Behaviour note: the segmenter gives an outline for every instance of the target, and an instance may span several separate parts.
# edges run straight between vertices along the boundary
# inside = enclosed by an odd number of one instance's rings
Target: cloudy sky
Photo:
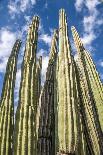
[[[98,71],[100,75],[102,82],[103,80],[103,4],[102,0],[0,0],[0,95],[1,93],[2,87],[5,70],[7,61],[11,51],[13,45],[16,39],[20,38],[22,41],[22,45],[20,51],[18,63],[18,68],[16,80],[15,97],[15,104],[17,104],[18,98],[18,93],[20,77],[21,74],[20,67],[22,60],[24,49],[26,37],[27,30],[33,16],[35,15],[39,15],[40,17],[39,37],[38,42],[38,51],[37,56],[43,55],[43,60],[42,81],[44,81],[45,77],[45,73],[48,61],[48,57],[53,31],[56,28],[58,28],[58,17],[59,10],[60,8],[64,8],[68,17],[69,36],[72,47],[73,52],[75,53],[75,49],[71,33],[71,26],[75,26],[81,37],[83,41],[84,45],[87,50],[89,50],[96,65]]]

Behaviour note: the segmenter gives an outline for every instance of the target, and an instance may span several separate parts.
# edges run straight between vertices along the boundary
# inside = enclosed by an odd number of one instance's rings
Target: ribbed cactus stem
[[[36,110],[37,105],[36,100],[36,93],[35,89],[36,87],[35,83],[36,77],[36,56],[37,44],[38,34],[39,18],[38,16],[34,16],[31,24],[29,27],[26,45],[25,48],[24,58],[22,68],[21,82],[18,108],[17,108],[15,134],[15,155],[26,155],[26,154],[30,155],[34,154],[36,155],[35,148],[34,150],[36,141],[35,136],[36,129],[35,128],[36,114],[37,108]]]
[[[37,119],[38,128],[37,126],[38,130],[37,132],[38,134],[38,153],[39,155],[43,155],[47,154],[50,155],[55,153],[55,148],[54,133],[55,129],[54,128],[55,123],[54,116],[54,83],[54,75],[55,69],[54,71],[56,58],[57,52],[57,43],[58,35],[56,31],[55,31],[53,36],[52,41],[50,53],[49,61],[46,74],[46,81],[45,81],[43,89],[41,94],[40,97],[38,108],[38,112],[37,115],[40,116],[38,121]],[[42,108],[39,110],[40,106]]]
[[[29,108],[29,113],[28,126],[28,155],[30,155],[34,153],[33,150],[34,150],[33,147],[33,137],[32,139],[33,135],[33,118],[34,120],[33,114],[34,112],[31,106]]]
[[[0,154],[7,154],[5,155],[13,154],[13,141],[14,119],[14,91],[15,81],[17,65],[17,61],[18,53],[21,43],[20,39],[19,41],[18,39],[15,43],[10,56],[7,64],[5,76],[4,78],[4,82],[2,91],[0,107]]]
[[[35,83],[36,89],[36,102],[38,102],[41,90],[41,77],[42,63],[42,56],[40,56],[38,62],[38,63],[36,67],[36,79]]]
[[[54,59],[56,54],[57,54],[57,48],[58,34],[58,30],[54,30],[53,38],[52,39],[50,53],[49,58],[49,62],[52,61],[56,60]]]
[[[101,154],[101,151],[103,151],[103,145],[102,138],[101,129],[98,118],[98,114],[96,108],[96,102],[95,98],[93,94],[94,90],[92,89],[92,85],[90,81],[92,81],[90,75],[90,73],[91,75],[93,70],[90,68],[91,64],[93,68],[93,64],[89,61],[90,64],[88,64],[88,62],[87,58],[85,54],[85,50],[82,42],[75,28],[76,27],[72,27],[72,32],[75,44],[76,44],[78,56],[78,65],[80,76],[80,82],[82,91],[83,101],[84,111],[86,119],[85,118],[86,122],[85,122],[86,124],[88,133],[92,144],[92,149],[95,150],[93,151],[98,153],[96,154]],[[89,69],[89,74],[88,72]],[[96,72],[95,73],[96,75]]]
[[[97,72],[95,64],[94,64],[92,59],[90,55],[87,51],[84,52],[85,56],[86,57],[84,57],[87,64],[86,65],[88,66],[88,70],[90,74],[91,78],[91,82],[92,80],[97,87],[98,89],[98,92],[97,92],[100,97],[103,103],[103,85],[100,79],[98,72]]]
[[[56,125],[57,127],[58,133],[58,142],[56,139],[56,146],[58,146],[57,150],[56,151],[61,154],[75,153],[77,151],[78,131],[77,125],[79,126],[81,124],[77,124],[78,117],[77,111],[77,107],[78,101],[77,103],[78,95],[76,89],[76,84],[74,80],[76,78],[75,76],[75,72],[73,69],[73,57],[71,54],[71,49],[68,37],[68,30],[66,16],[64,9],[62,9],[60,10],[59,19],[59,54],[58,58],[57,80],[56,78],[57,82],[57,105],[58,109],[57,112],[58,114],[57,119],[58,121]]]
[[[91,87],[93,94],[95,100],[98,113],[100,124],[103,131],[103,121],[102,119],[103,115],[102,117],[103,111],[102,105],[103,101],[103,86],[98,73],[92,59],[90,55],[87,51],[84,52],[85,58],[84,56],[87,68],[87,70],[89,74],[88,74],[91,85]]]

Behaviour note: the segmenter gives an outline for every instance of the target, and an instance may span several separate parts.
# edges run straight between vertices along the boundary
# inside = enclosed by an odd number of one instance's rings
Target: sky
[[[54,29],[58,29],[59,15],[59,9],[64,8],[66,12],[68,21],[68,25],[69,37],[71,43],[72,49],[72,51],[75,55],[75,51],[76,51],[71,32],[71,26],[75,26],[84,44],[84,46],[91,54],[102,81],[103,81],[103,1],[101,0],[0,0],[0,94],[1,94],[4,76],[7,62],[8,58],[10,55],[13,45],[17,38],[22,40],[22,45],[20,49],[18,63],[18,68],[16,77],[15,94],[15,107],[17,106],[20,81],[21,73],[21,65],[24,51],[25,47],[27,31],[28,30],[28,26],[31,22],[33,16],[38,15],[40,18],[39,32],[38,43],[37,56],[43,55],[43,61],[42,78],[42,82],[44,82],[45,78],[45,74],[48,63],[48,60],[51,42],[52,37]]]

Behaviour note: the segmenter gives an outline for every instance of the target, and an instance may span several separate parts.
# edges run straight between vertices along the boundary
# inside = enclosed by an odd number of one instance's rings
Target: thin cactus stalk
[[[6,71],[4,79],[4,82],[2,92],[0,104],[0,153],[1,155],[5,154],[6,155],[13,154],[13,142],[14,124],[14,95],[15,79],[16,75],[17,65],[18,52],[20,48],[21,42],[20,40],[17,40],[15,43],[10,56],[7,64]]]
[[[76,27],[72,27],[72,32],[75,44],[76,44],[78,56],[78,64],[77,62],[78,68],[80,79],[80,83],[82,91],[84,112],[86,119],[85,117],[85,122],[88,134],[91,142],[93,152],[97,154],[102,154],[103,152],[103,143],[102,139],[103,139],[101,131],[101,128],[99,123],[98,114],[96,109],[98,106],[98,104],[96,108],[96,103],[97,105],[95,98],[93,94],[94,91],[91,86],[93,83],[89,82],[93,80],[90,80],[91,77],[88,75],[91,75],[93,71],[93,68],[91,69],[91,65],[93,67],[93,65],[91,61],[90,63],[90,56],[88,60],[87,53],[85,55],[85,50],[82,42],[75,28]],[[95,75],[97,74],[95,71]],[[88,72],[89,69],[89,74]],[[97,81],[96,78],[95,80]]]
[[[38,16],[34,16],[31,24],[29,27],[26,45],[25,50],[23,63],[22,68],[22,73],[20,91],[19,98],[19,102],[16,114],[16,118],[15,135],[15,149],[14,151],[15,155],[29,155],[36,154],[35,149],[35,145],[36,141],[35,136],[36,132],[35,125],[36,118],[35,114],[37,110],[36,107],[35,96],[36,98],[35,89],[35,82],[36,76],[35,78],[36,72],[36,58],[37,44],[38,34],[39,18]]]

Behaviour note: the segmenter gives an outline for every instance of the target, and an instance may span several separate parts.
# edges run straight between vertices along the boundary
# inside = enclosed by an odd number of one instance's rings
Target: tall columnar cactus
[[[76,27],[72,27],[72,32],[75,44],[76,44],[78,56],[78,63],[77,63],[79,74],[80,80],[81,94],[83,103],[82,107],[84,118],[85,128],[86,128],[89,139],[86,141],[90,141],[90,146],[91,152],[94,152],[94,154],[103,154],[103,138],[102,136],[100,124],[101,124],[102,127],[103,125],[103,112],[102,108],[103,102],[103,87],[101,82],[100,81],[98,74],[91,58],[89,54],[85,49],[81,40],[75,28]],[[98,117],[99,114],[99,119]],[[100,123],[99,122],[100,120]]]
[[[13,143],[14,119],[14,91],[15,81],[17,65],[18,52],[20,48],[21,42],[20,40],[16,40],[16,41],[13,48],[7,64],[6,71],[4,79],[3,87],[1,96],[0,107],[0,155],[12,155],[13,153]]]
[[[40,108],[38,114],[40,115],[38,125],[38,132],[37,130],[38,136],[38,155],[54,155],[55,146],[54,137],[54,133],[55,129],[54,124],[55,126],[54,119],[54,80],[55,64],[57,52],[57,43],[58,35],[56,30],[54,33],[54,35],[52,41],[52,43],[50,53],[49,61],[47,70],[46,75],[46,81],[45,81],[42,93],[40,97],[39,104],[38,108]]]
[[[55,119],[55,124],[56,130],[55,128],[56,144],[56,152],[58,155],[65,154],[78,154],[80,155],[82,151],[79,152],[79,147],[81,147],[82,146],[78,144],[81,140],[80,131],[79,112],[78,108],[79,102],[78,92],[76,80],[74,61],[73,57],[71,54],[71,49],[68,37],[67,23],[66,16],[64,9],[62,9],[60,10],[59,19],[59,51],[57,64],[56,75],[57,87],[56,85],[57,97],[57,105],[55,109],[55,113],[57,113],[57,115]]]
[[[35,91],[36,85],[35,87],[36,71],[36,58],[37,44],[38,34],[39,18],[38,16],[34,16],[31,24],[29,28],[26,45],[25,50],[24,58],[22,68],[22,73],[21,82],[19,99],[19,103],[17,108],[16,117],[15,136],[15,149],[14,151],[15,155],[31,155],[36,154],[35,151],[35,136],[36,132],[35,125],[35,114],[37,110],[36,99],[35,101],[36,95]]]

